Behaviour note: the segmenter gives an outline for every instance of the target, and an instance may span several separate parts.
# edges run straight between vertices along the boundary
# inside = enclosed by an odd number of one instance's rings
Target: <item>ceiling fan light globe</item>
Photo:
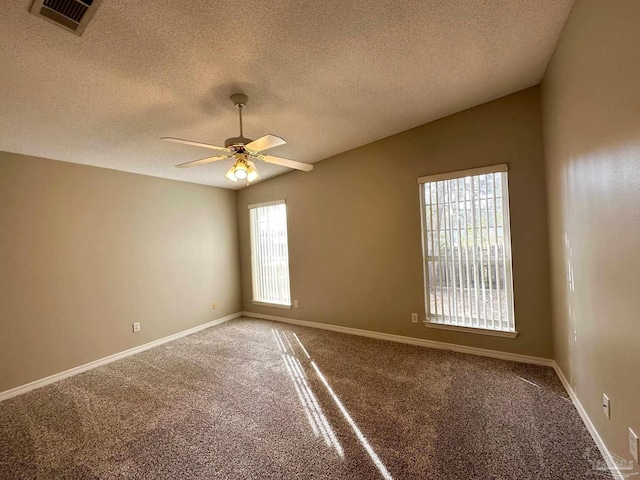
[[[234,174],[235,166],[234,164],[227,172],[226,171],[225,177],[230,180],[234,182],[237,182],[237,180]]]
[[[260,177],[257,171],[253,170],[251,173],[251,171],[248,173],[247,180],[250,183],[256,180]]]
[[[234,170],[234,176],[239,180],[243,180],[247,178],[248,174],[247,167],[243,164],[239,162],[235,165]]]
[[[248,175],[247,178],[248,183],[250,183],[254,181],[259,178],[260,178],[260,176],[257,170],[253,161],[249,160],[247,160],[248,169],[247,170]]]

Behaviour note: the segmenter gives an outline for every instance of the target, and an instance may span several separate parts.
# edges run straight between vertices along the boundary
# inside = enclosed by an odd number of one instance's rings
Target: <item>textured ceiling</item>
[[[32,0],[8,0],[0,5],[0,150],[221,187],[240,188],[223,177],[231,160],[179,170],[173,165],[212,155],[210,150],[159,141],[160,136],[172,136],[219,144],[238,134],[237,113],[228,96],[236,91],[250,95],[245,115],[245,135],[254,139],[269,132],[284,137],[288,144],[271,150],[271,154],[311,163],[533,85],[540,81],[571,7],[572,0],[406,0],[336,0],[310,1],[270,0],[193,1],[155,0],[146,1],[104,0],[81,38],[28,13]],[[263,179],[290,171],[286,168],[257,164]]]

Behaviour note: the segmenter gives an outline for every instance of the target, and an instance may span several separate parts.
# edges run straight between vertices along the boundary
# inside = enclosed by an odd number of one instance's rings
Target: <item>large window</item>
[[[285,307],[291,307],[290,290],[286,207],[285,200],[273,202],[253,205],[249,205],[250,215],[252,283],[253,287],[253,302]]]
[[[487,333],[494,332],[515,336],[515,332],[507,172],[507,164],[419,178],[422,216],[426,315],[426,325],[447,328],[465,328]]]

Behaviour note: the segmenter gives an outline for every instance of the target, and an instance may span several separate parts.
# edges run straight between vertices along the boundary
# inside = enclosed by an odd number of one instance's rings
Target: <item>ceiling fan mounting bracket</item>
[[[241,107],[246,107],[248,101],[248,97],[246,95],[242,94],[234,94],[230,96],[230,98],[236,107],[240,108]]]

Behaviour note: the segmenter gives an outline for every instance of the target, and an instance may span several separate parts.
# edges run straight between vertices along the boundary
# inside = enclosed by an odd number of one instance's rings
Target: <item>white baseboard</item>
[[[149,349],[242,316],[262,319],[320,329],[419,346],[446,350],[506,360],[552,367],[568,394],[616,480],[625,480],[615,464],[611,455],[585,410],[582,406],[573,389],[555,360],[541,357],[530,356],[447,343],[411,337],[327,324],[319,323],[245,311],[232,314],[192,328],[91,362],[0,393],[0,401],[2,401],[94,368]]]
[[[241,316],[239,312],[212,321],[177,333],[115,354],[70,369],[29,383],[0,393],[0,401],[2,401],[72,376],[86,371],[141,352],[160,345],[220,324]]]
[[[608,450],[562,371],[553,359],[509,353],[505,352],[485,349],[397,335],[347,327],[333,325],[249,312],[241,312],[244,316],[321,329],[384,340],[458,352],[506,360],[552,367],[556,373],[601,453],[616,480],[625,480],[615,464]]]
[[[601,454],[605,460],[613,476],[617,480],[624,480],[624,477],[617,467],[613,459],[611,454],[596,429],[586,411],[581,404],[573,389],[558,364],[554,361],[552,366],[572,401],[580,416],[597,446]]]
[[[554,363],[553,359],[524,355],[486,349],[417,338],[378,332],[374,331],[306,321],[270,315],[254,313],[245,311],[241,314],[244,316],[315,328],[355,335],[407,344],[451,351],[512,361],[553,367]]]

